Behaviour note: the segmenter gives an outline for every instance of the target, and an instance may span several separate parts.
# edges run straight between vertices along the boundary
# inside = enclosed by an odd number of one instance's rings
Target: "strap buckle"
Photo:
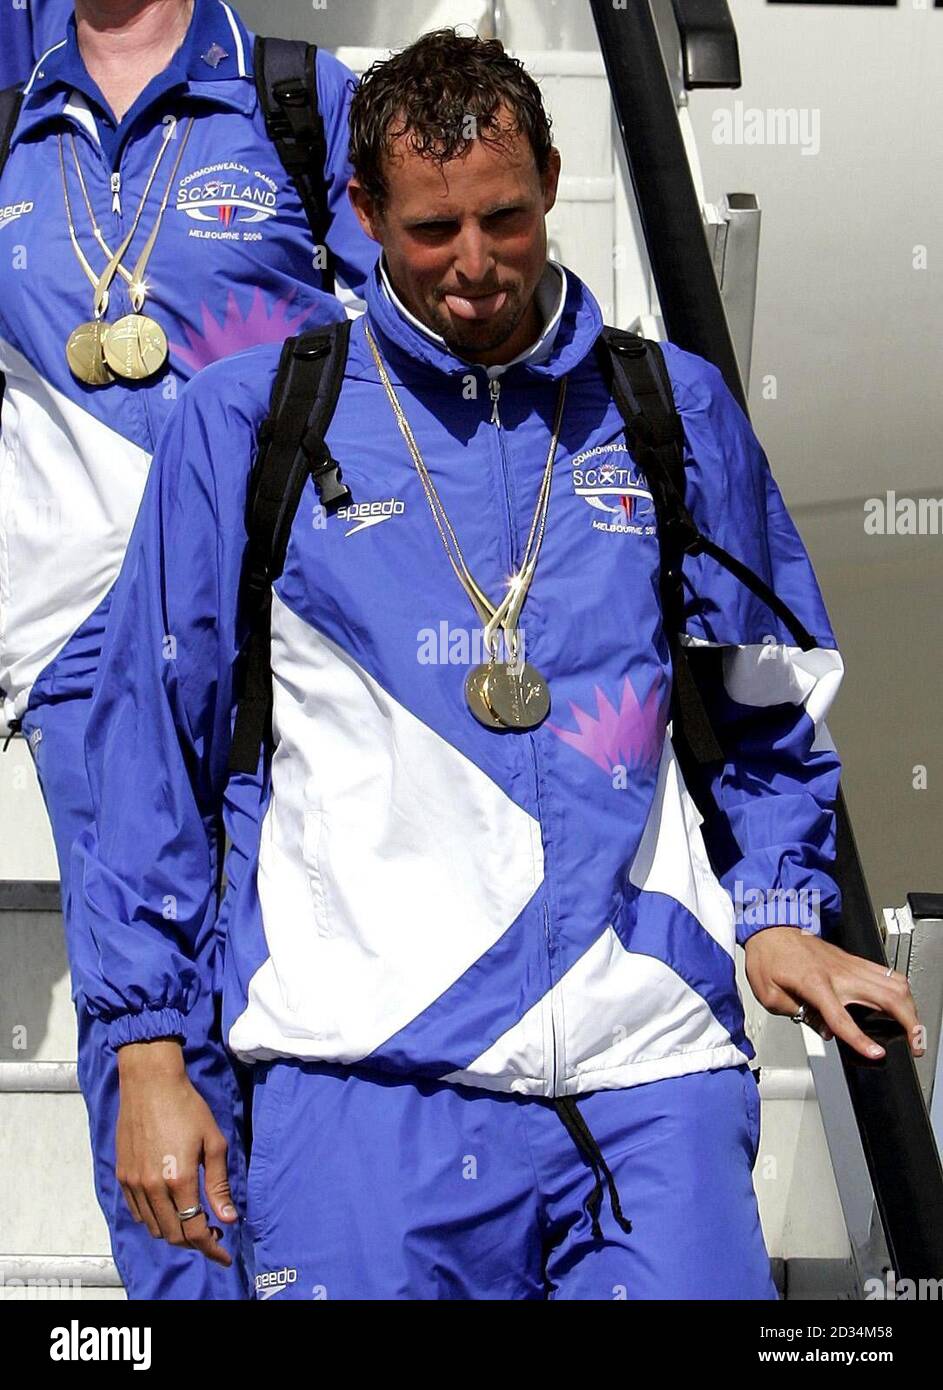
[[[703,547],[704,538],[683,503],[680,508],[672,511],[665,523],[665,530],[670,540],[685,554],[698,554]]]
[[[298,78],[293,77],[277,81],[273,87],[273,94],[281,106],[304,106],[308,101],[308,90],[306,84]]]
[[[245,598],[247,605],[253,612],[257,612],[270,596],[272,579],[268,567],[257,563],[249,568],[246,574]]]
[[[640,336],[627,333],[621,336],[611,335],[606,340],[611,350],[627,356],[639,357],[644,356],[647,351],[647,344],[645,339]]]
[[[270,141],[274,144],[284,146],[289,142],[297,139],[296,133],[293,128],[290,118],[282,109],[271,111],[265,114],[265,120],[266,132]]]
[[[274,143],[289,147],[286,153],[294,155],[300,166],[309,159],[315,136],[310,117],[310,98],[306,83],[295,77],[275,82],[271,92],[278,106],[265,112],[265,123],[268,136]]]
[[[342,481],[343,477],[341,466],[332,456],[323,441],[317,441],[316,450],[309,451],[306,440],[302,440],[302,449],[311,464],[311,475],[316,487],[319,499],[327,514],[333,514],[339,507],[352,502],[352,495],[347,485]]]
[[[328,335],[321,333],[312,338],[302,335],[296,340],[292,350],[294,357],[304,360],[318,359],[327,355],[331,348],[331,341]]]

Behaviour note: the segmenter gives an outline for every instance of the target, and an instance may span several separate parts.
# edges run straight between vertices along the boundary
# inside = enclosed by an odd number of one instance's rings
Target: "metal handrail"
[[[685,89],[708,88],[739,88],[741,84],[738,42],[734,23],[726,0],[671,0],[680,39],[683,77]]]
[[[745,412],[747,405],[733,344],[709,251],[671,89],[648,0],[630,0],[625,8],[615,8],[609,0],[589,0],[605,65],[663,320],[670,340],[715,364]],[[850,1006],[860,1025],[886,1047],[885,1057],[873,1063],[840,1042],[841,1059],[896,1277],[912,1279],[943,1277],[943,1170],[908,1043],[899,1025],[878,1014]],[[885,960],[882,943],[842,790],[836,804],[837,829],[835,877],[842,894],[842,912],[830,938],[848,952],[878,962]]]
[[[33,912],[61,912],[61,893],[59,880],[32,880],[0,879],[0,911]]]

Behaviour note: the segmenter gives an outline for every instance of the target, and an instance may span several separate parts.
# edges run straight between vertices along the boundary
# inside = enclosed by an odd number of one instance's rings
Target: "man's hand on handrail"
[[[879,1010],[897,1020],[906,1033],[914,1057],[925,1053],[924,1032],[906,976],[888,967],[848,953],[811,932],[793,926],[765,927],[746,940],[746,973],[756,998],[770,1013],[791,1016],[805,1003],[808,1016],[806,1021],[827,1040],[837,1035],[862,1055],[876,1059],[884,1055],[885,1049],[868,1037],[846,1009],[847,1004],[859,1004]]]

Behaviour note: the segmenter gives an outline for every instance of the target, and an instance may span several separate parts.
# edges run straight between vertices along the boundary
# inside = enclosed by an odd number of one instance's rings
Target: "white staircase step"
[[[110,1254],[107,1229],[95,1196],[85,1107],[78,1090],[75,1061],[77,1036],[56,882],[0,883],[0,1190],[4,1192],[0,1240],[0,1300],[121,1298],[125,1296]]]
[[[58,885],[53,883],[0,884],[0,1062],[74,1062],[76,1055],[76,1027],[58,899]]]
[[[125,1294],[113,1261],[107,1257],[73,1256],[0,1255],[0,1300],[13,1301],[114,1300],[125,1299]]]
[[[76,1093],[42,1093],[20,1094],[1,1092],[0,1097],[0,1190],[3,1194],[3,1219],[0,1225],[0,1255],[30,1254],[55,1256],[74,1255],[110,1256],[107,1230],[94,1193],[86,1113],[81,1096]]]
[[[76,1064],[72,1062],[29,1061],[19,1062],[2,1061],[0,1065],[0,1093],[77,1093],[79,1089]]]

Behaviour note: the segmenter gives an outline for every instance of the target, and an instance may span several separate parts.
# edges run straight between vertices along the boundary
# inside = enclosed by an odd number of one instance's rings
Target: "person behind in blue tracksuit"
[[[441,30],[369,70],[351,104],[352,203],[383,251],[366,288],[327,442],[354,500],[328,513],[308,478],[271,602],[274,753],[266,771],[258,839],[230,906],[223,1022],[229,1048],[254,1069],[247,1222],[259,1299],[776,1298],[751,1178],[759,1139],[759,1098],[734,970],[739,943],[755,993],[773,1013],[808,1016],[864,1053],[872,1047],[843,1006],[864,1000],[917,1027],[907,983],[825,939],[840,902],[831,871],[839,761],[824,721],[843,669],[814,575],[758,441],[716,367],[669,342],[663,350],[686,435],[687,501],[699,526],[759,573],[796,611],[819,645],[804,653],[774,614],[706,555],[686,557],[688,643],[717,647],[721,672],[704,690],[728,755],[712,786],[740,856],[717,877],[666,724],[672,676],[658,596],[659,545],[649,492],[593,353],[603,324],[596,300],[571,270],[547,258],[546,222],[561,167],[536,83],[498,44]],[[74,847],[73,874],[98,972],[87,971],[85,1004],[118,1047],[123,1089],[118,1160],[126,1197],[169,1241],[185,1242],[175,1211],[200,1202],[196,1160],[165,1181],[151,1157],[216,1147],[213,1120],[194,1103],[181,1044],[200,996],[192,955],[213,905],[212,825],[226,783],[239,663],[250,619],[238,593],[246,548],[246,488],[280,355],[266,346],[217,363],[188,387],[162,435],[116,595],[86,747],[98,815]],[[507,660],[524,645],[528,697],[515,703]],[[550,689],[550,713],[528,711]]]
[[[0,186],[0,203],[20,210],[0,227],[0,369],[3,373],[0,580],[0,709],[4,724],[28,737],[53,831],[59,863],[73,993],[77,993],[89,950],[71,911],[69,867],[72,840],[92,815],[83,751],[85,723],[113,586],[145,482],[156,437],[187,380],[222,355],[344,317],[340,301],[322,290],[323,247],[315,247],[299,194],[267,136],[253,77],[253,38],[230,6],[215,0],[142,0],[136,5],[77,2],[75,13],[30,75]],[[110,1230],[116,1264],[131,1298],[244,1297],[244,1273],[156,1243],[129,1212],[114,1179],[114,1134],[118,1111],[117,1062],[103,1023],[79,1012],[78,1078],[88,1106],[97,1193]],[[349,73],[331,54],[318,50],[315,72],[326,139],[327,239],[340,286],[358,295],[376,253],[346,199]],[[210,923],[193,950],[203,985],[188,1047],[193,1078],[231,1144],[230,1162],[239,1173],[239,1098],[230,1061],[213,1026],[212,971],[222,972]],[[104,358],[102,324],[119,325],[111,368]]]
[[[25,83],[32,71],[38,58],[60,39],[74,8],[73,0],[5,0],[0,11],[0,89]]]

